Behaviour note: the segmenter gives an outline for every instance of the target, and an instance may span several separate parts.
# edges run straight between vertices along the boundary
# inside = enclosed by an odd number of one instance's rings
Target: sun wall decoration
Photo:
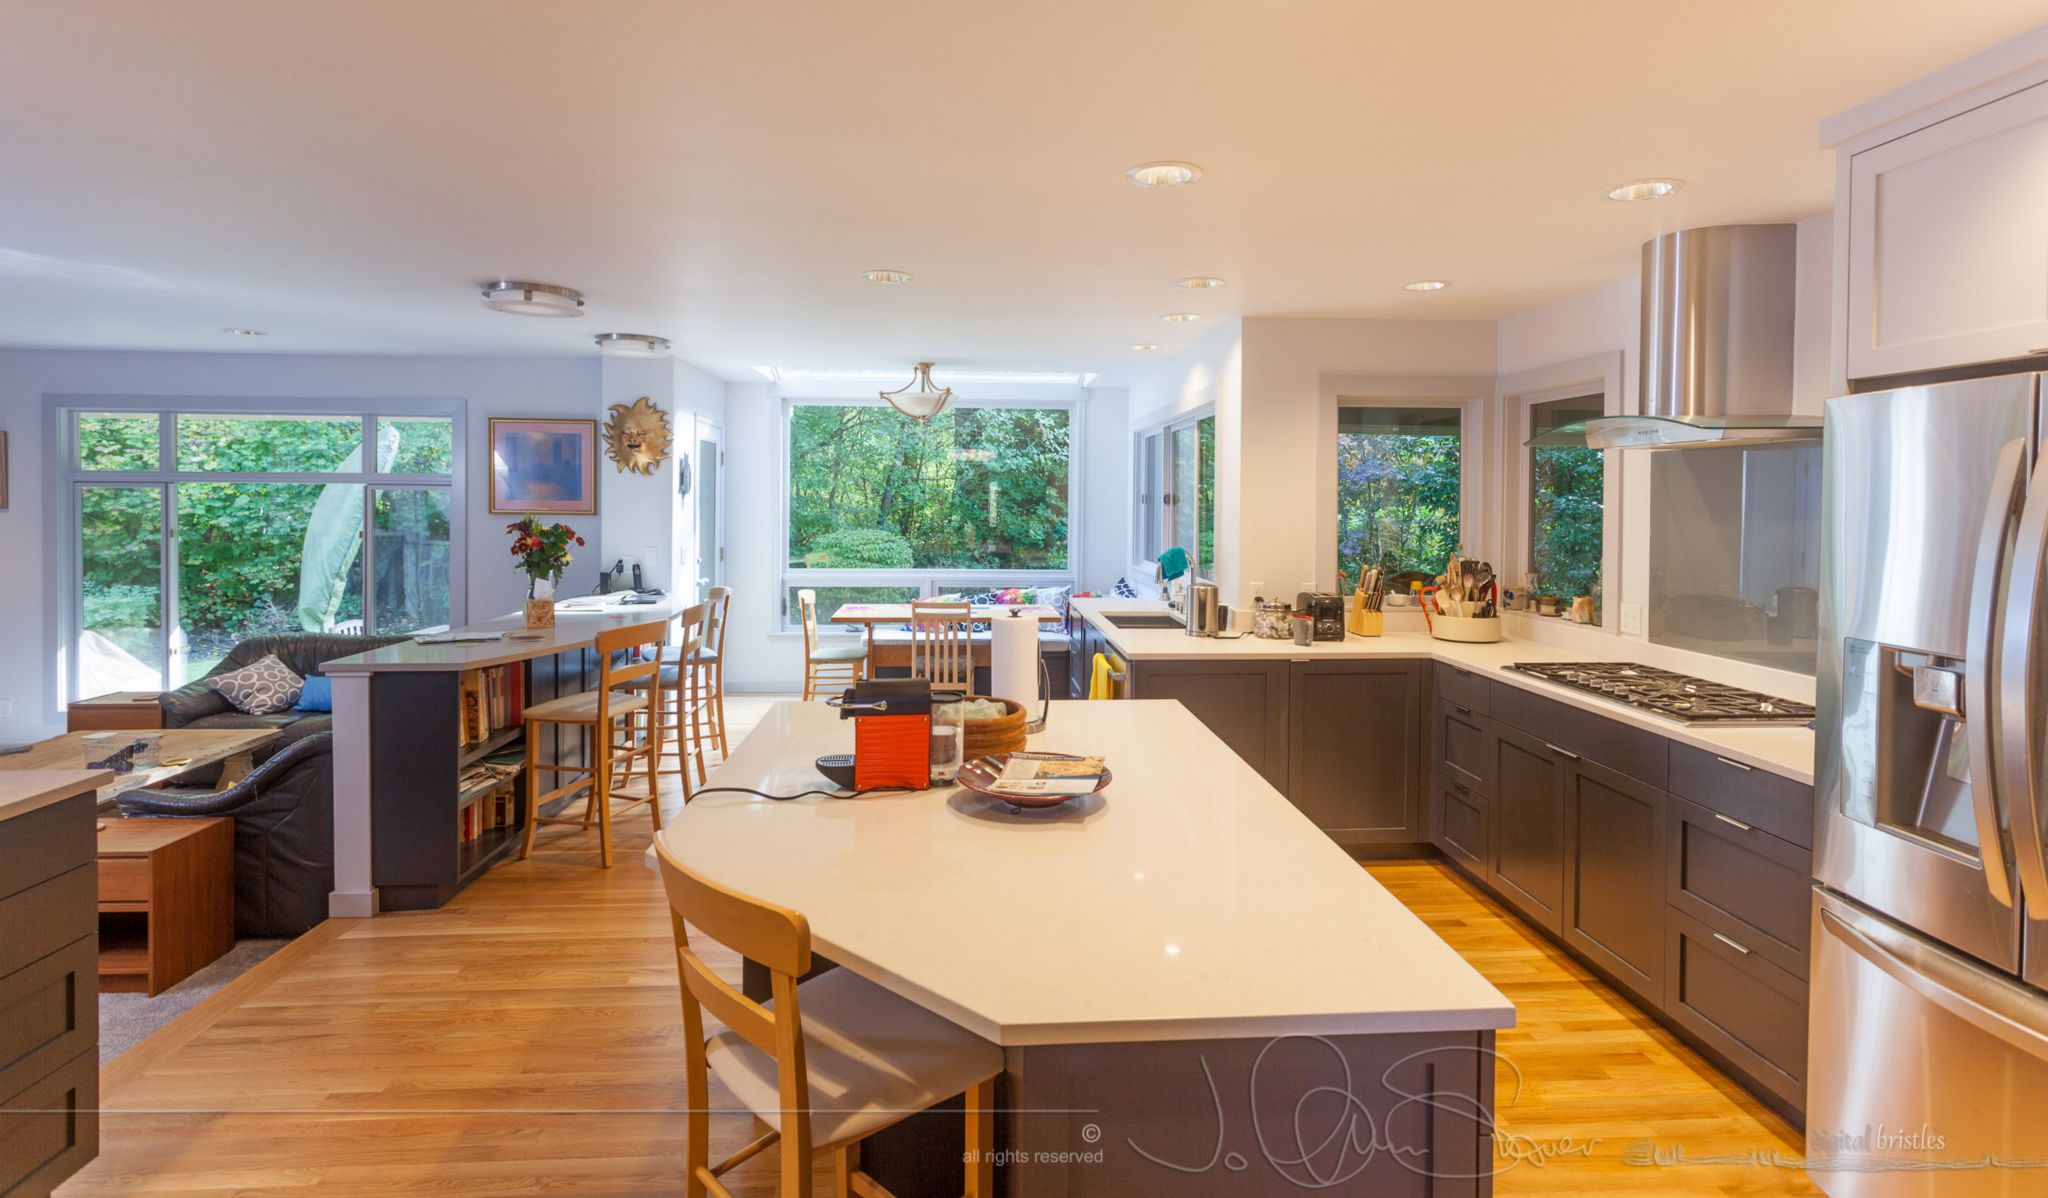
[[[654,406],[649,397],[642,397],[630,405],[614,404],[609,407],[611,417],[604,426],[607,453],[621,471],[650,475],[669,455],[673,439],[667,414]]]

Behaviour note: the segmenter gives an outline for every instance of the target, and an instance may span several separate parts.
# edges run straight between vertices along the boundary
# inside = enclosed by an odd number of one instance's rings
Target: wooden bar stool
[[[693,795],[690,765],[693,757],[699,782],[708,777],[703,758],[704,731],[700,716],[706,700],[701,689],[705,673],[693,664],[705,644],[712,606],[709,601],[689,607],[675,617],[678,643],[662,648],[659,673],[634,684],[634,690],[652,690],[652,703],[649,710],[648,732],[655,745],[647,766],[657,774],[680,774],[686,803]],[[668,750],[672,732],[676,767],[672,770],[661,766],[661,758]]]
[[[859,1144],[874,1133],[957,1094],[966,1096],[965,1196],[993,1198],[995,1078],[1004,1065],[1000,1048],[842,967],[798,984],[812,965],[811,938],[804,915],[733,891],[690,870],[658,835],[654,846],[669,904],[682,991],[687,1079],[691,1099],[686,1138],[686,1195],[732,1197],[721,1179],[726,1172],[780,1141],[780,1198],[811,1198],[813,1154],[827,1150],[836,1154],[836,1194],[891,1198],[890,1192],[859,1168]],[[711,1072],[771,1130],[715,1166],[709,1156],[708,1076]],[[773,1000],[765,1006],[748,998],[715,973],[691,947],[689,927],[771,971]],[[706,1041],[704,1030],[706,1010],[729,1029]]]
[[[707,591],[706,602],[709,609],[703,646],[689,660],[700,672],[698,691],[700,710],[708,723],[710,736],[722,758],[729,755],[724,699],[723,657],[732,593],[729,587],[716,586]],[[706,733],[699,731],[700,745]]]
[[[971,636],[971,605],[964,602],[934,602],[914,601],[911,605],[911,675],[928,680],[936,686],[957,686],[971,690],[974,678],[974,667]]]
[[[594,690],[530,706],[524,710],[526,822],[520,856],[523,860],[532,851],[538,826],[546,822],[599,828],[603,866],[612,867],[611,821],[615,768],[624,765],[618,780],[630,775],[632,762],[658,751],[658,739],[640,733],[631,717],[647,711],[650,697],[626,690],[637,681],[653,677],[659,665],[656,654],[667,633],[665,620],[601,631],[595,639],[599,683]],[[587,765],[546,764],[538,759],[539,727],[546,724],[568,725],[582,730]],[[542,815],[544,804],[588,788],[588,803],[581,818]],[[541,772],[585,775],[546,792],[539,790]],[[628,797],[628,803],[649,803],[656,831],[661,827],[656,789],[650,784],[648,797]],[[615,664],[636,649],[643,658]]]
[[[866,677],[867,663],[866,643],[821,643],[818,629],[815,590],[803,589],[797,592],[804,641],[805,663],[803,699],[810,702],[818,696],[820,685],[841,682],[849,685]],[[849,638],[835,638],[843,642]]]

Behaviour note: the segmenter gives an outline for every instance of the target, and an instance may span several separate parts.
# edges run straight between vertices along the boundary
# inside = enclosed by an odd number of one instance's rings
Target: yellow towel
[[[1093,659],[1089,692],[1088,696],[1089,700],[1106,700],[1111,698],[1110,685],[1110,666],[1105,654],[1097,653]]]

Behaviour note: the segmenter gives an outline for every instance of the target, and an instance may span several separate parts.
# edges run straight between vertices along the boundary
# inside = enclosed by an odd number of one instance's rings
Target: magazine
[[[997,793],[1036,796],[1089,794],[1098,788],[1105,770],[1104,759],[1099,756],[1072,757],[1061,755],[1019,752],[1009,755],[991,790]]]

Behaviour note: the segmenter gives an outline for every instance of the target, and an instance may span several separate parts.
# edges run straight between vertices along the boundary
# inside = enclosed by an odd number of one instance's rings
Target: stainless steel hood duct
[[[1565,426],[1530,440],[1529,445],[1574,445],[1600,449],[1811,440],[1819,436],[1820,418],[1792,415],[1796,227],[1788,224],[1709,227],[1666,234],[1643,245],[1640,415],[1603,417]]]

